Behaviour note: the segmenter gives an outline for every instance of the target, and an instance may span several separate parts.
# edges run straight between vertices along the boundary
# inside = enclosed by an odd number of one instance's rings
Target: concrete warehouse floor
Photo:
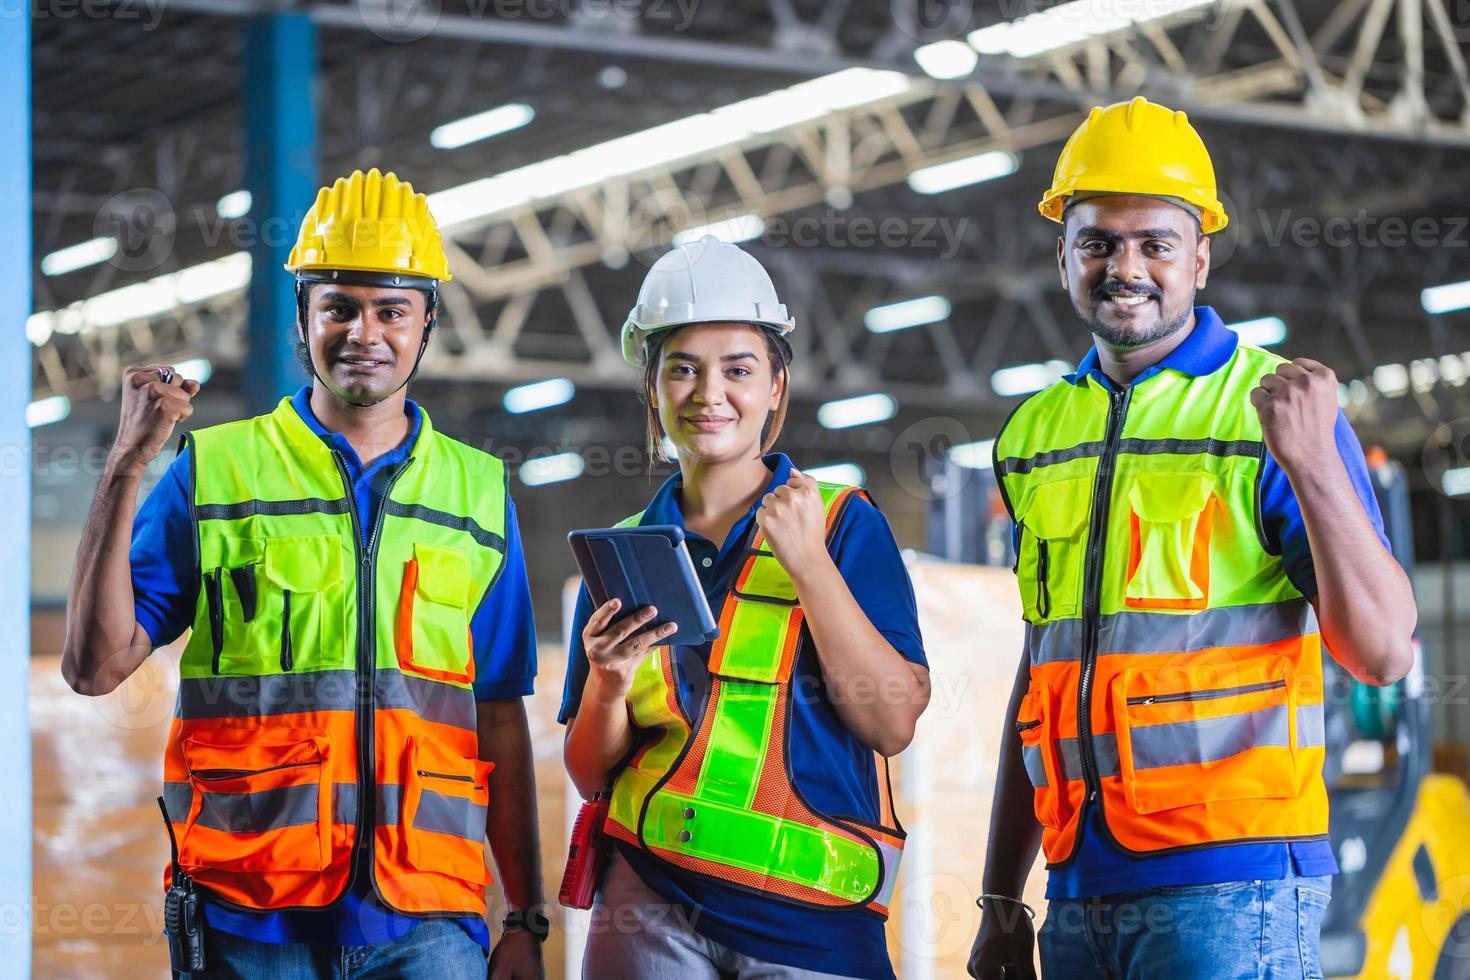
[[[162,749],[174,700],[178,646],[157,651],[128,683],[109,696],[91,700],[71,693],[59,674],[59,615],[38,615],[31,680],[35,823],[34,975],[42,978],[166,976],[168,953],[161,935],[161,872],[167,857],[167,841],[154,798],[159,793]],[[903,979],[961,976],[978,919],[973,900],[978,891],[997,741],[1022,636],[1011,572],[916,559],[910,562],[934,681],[933,699],[914,743],[893,766],[898,808],[910,838],[889,929],[891,954]],[[538,798],[546,889],[553,902],[563,866],[570,801],[561,763],[562,728],[554,720],[561,696],[566,656],[557,642],[542,645],[537,691],[527,704],[536,752]],[[556,907],[546,957],[548,978],[576,976],[586,919]],[[1041,903],[1042,877],[1038,867],[1027,895],[1034,905]]]

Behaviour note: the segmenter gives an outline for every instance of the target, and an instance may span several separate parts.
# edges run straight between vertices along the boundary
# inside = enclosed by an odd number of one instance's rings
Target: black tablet
[[[678,625],[675,633],[660,642],[667,644],[697,645],[717,638],[718,624],[712,614],[685,543],[684,529],[672,524],[570,531],[568,540],[596,609],[614,597],[622,601],[617,621],[648,605],[657,606],[658,614],[640,633],[669,621]]]

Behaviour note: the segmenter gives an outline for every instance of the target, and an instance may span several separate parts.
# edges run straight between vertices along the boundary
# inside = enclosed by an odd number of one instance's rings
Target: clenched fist
[[[756,524],[764,534],[771,551],[788,573],[794,574],[814,561],[827,556],[825,520],[825,511],[816,481],[793,467],[788,483],[765,495],[755,515]]]
[[[178,423],[189,418],[193,413],[192,398],[201,389],[198,382],[181,378],[171,366],[132,366],[124,372],[121,388],[122,400],[120,424],[112,451],[113,457],[122,465],[144,467],[157,457]]]
[[[1339,407],[1337,378],[1332,370],[1310,358],[1298,358],[1280,365],[1275,372],[1262,378],[1260,385],[1251,392],[1250,398],[1259,415],[1266,447],[1288,475],[1336,457],[1334,430]]]

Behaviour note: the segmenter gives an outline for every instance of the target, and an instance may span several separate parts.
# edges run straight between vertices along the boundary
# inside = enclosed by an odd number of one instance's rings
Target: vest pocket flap
[[[1040,484],[1036,487],[1020,516],[1020,521],[1031,534],[1041,539],[1060,539],[1071,538],[1079,534],[1089,511],[1088,496],[1091,490],[1091,481],[1083,477]]]
[[[335,584],[342,576],[342,540],[332,535],[310,536],[271,538],[266,540],[263,565],[265,577],[280,588],[294,592],[321,592]]]
[[[1136,476],[1129,492],[1129,501],[1133,511],[1141,521],[1153,523],[1171,523],[1189,519],[1205,508],[1215,484],[1215,475],[1205,472],[1186,473],[1141,473]]]
[[[468,609],[471,572],[469,559],[461,552],[453,549],[418,543],[414,543],[414,557],[417,563],[417,577],[415,588],[419,596],[429,601]]]
[[[405,775],[402,821],[408,861],[413,868],[445,874],[478,886],[491,881],[484,857],[489,798],[488,779],[494,763],[467,756],[432,738],[414,737],[408,757],[411,767]]]

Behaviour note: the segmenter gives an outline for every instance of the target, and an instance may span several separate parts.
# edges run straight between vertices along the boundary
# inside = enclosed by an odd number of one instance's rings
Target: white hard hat
[[[695,323],[738,322],[771,327],[783,335],[794,329],[794,320],[779,301],[772,280],[758,261],[746,252],[709,234],[696,241],[677,246],[654,263],[645,277],[638,298],[623,327],[621,338],[624,358],[635,366],[649,334]]]

